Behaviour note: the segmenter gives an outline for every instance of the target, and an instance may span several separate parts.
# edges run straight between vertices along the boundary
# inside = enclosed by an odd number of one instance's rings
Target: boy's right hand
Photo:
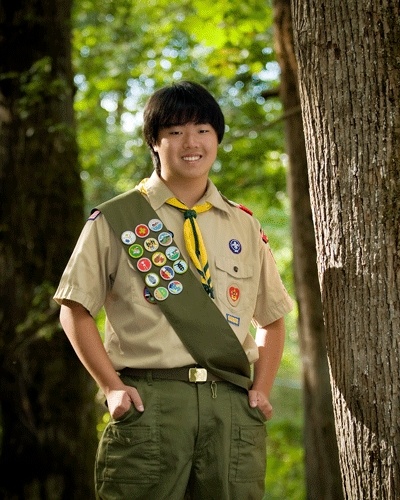
[[[129,386],[125,386],[125,389],[112,390],[108,393],[107,398],[107,403],[110,414],[113,418],[117,419],[121,417],[125,413],[129,410],[132,404],[134,405],[137,411],[142,412],[144,411],[143,403],[139,394],[136,388]]]

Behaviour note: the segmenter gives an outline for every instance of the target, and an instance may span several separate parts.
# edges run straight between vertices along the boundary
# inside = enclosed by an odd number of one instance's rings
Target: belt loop
[[[146,374],[147,384],[151,386],[153,383],[153,381],[152,370],[147,370]]]

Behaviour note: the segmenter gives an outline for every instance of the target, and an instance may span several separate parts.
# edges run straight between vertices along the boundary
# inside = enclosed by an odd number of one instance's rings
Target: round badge
[[[181,293],[183,289],[183,286],[181,282],[176,280],[172,280],[168,285],[168,291],[172,294],[176,295]]]
[[[180,257],[180,253],[179,249],[175,246],[169,246],[165,251],[165,253],[167,257],[170,261],[175,261]]]
[[[231,239],[229,242],[229,247],[232,252],[236,254],[238,254],[241,252],[242,248],[241,243],[237,240],[235,239]]]
[[[165,300],[168,297],[169,293],[166,287],[159,287],[154,290],[154,296],[156,300],[161,301]]]
[[[121,239],[124,244],[129,245],[133,244],[136,240],[136,236],[134,232],[127,230],[129,231],[124,231],[121,235]]]
[[[135,233],[138,237],[142,238],[146,238],[149,234],[150,231],[148,227],[144,224],[138,224],[135,229]]]
[[[157,232],[161,231],[161,230],[163,227],[163,223],[158,219],[151,219],[148,224],[148,226],[152,231]]]
[[[155,305],[157,304],[156,301],[152,295],[150,291],[147,287],[144,287],[143,294],[144,297],[146,301],[153,305]]]
[[[156,238],[154,238],[150,237],[145,240],[143,244],[147,251],[152,252],[156,251],[158,249],[159,245],[159,244]]]
[[[188,269],[188,264],[183,259],[179,259],[173,263],[173,267],[174,271],[178,274],[184,274]]]
[[[143,254],[144,251],[142,246],[138,244],[134,244],[130,246],[128,251],[130,256],[133,258],[140,258]]]
[[[152,256],[152,260],[155,265],[161,267],[167,262],[167,259],[165,255],[161,252],[155,252]]]
[[[160,281],[160,280],[159,276],[155,273],[148,273],[145,277],[145,283],[150,287],[154,287],[158,285]]]
[[[173,237],[171,233],[169,232],[163,231],[165,232],[160,233],[158,237],[158,239],[159,243],[163,246],[168,246],[172,243],[173,239]]]
[[[165,265],[167,266],[163,266],[160,270],[160,275],[164,280],[169,281],[173,278],[175,274],[174,271],[171,266]]]
[[[147,272],[151,269],[152,265],[151,261],[148,258],[144,257],[142,258],[140,258],[137,262],[137,269],[142,272]]]

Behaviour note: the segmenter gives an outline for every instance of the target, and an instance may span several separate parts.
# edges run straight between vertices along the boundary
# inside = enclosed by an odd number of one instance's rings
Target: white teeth
[[[199,156],[186,156],[182,158],[187,161],[193,161],[198,160],[202,157],[198,155]]]

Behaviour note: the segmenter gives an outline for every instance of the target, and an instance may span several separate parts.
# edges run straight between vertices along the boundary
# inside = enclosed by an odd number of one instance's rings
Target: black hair
[[[224,116],[219,105],[212,95],[204,87],[199,84],[187,81],[183,81],[164,88],[157,91],[151,96],[146,105],[144,111],[144,119],[143,132],[145,140],[150,149],[152,155],[152,159],[157,172],[159,173],[161,167],[158,154],[154,151],[153,146],[157,143],[160,130],[171,126],[182,125],[191,122],[198,124],[210,124],[214,129],[217,135],[219,144],[221,142],[224,134],[225,126]]]

